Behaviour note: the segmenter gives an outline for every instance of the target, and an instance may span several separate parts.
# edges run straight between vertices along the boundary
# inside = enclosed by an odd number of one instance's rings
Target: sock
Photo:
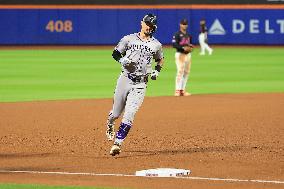
[[[119,144],[120,146],[126,137],[128,133],[131,128],[131,125],[125,124],[126,123],[121,123],[119,129],[116,134],[115,143]]]

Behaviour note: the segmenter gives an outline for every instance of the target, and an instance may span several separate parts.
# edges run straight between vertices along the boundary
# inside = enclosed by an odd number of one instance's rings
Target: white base
[[[189,170],[182,169],[166,168],[158,168],[154,169],[150,169],[146,170],[136,171],[135,175],[138,176],[155,177],[182,177],[187,176],[189,175],[191,171]]]

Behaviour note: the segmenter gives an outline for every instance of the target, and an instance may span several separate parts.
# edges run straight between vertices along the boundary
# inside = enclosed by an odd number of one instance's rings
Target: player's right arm
[[[128,37],[129,36],[126,36],[122,38],[118,44],[114,49],[113,54],[112,52],[112,57],[117,61],[123,65],[130,63],[130,60],[126,57],[124,57],[126,50],[128,42],[129,42]]]
[[[174,34],[176,35],[173,36],[172,43],[173,47],[177,49],[178,51],[182,51],[183,49],[183,47],[179,44],[180,40],[179,33],[178,32]]]
[[[122,58],[122,54],[117,50],[115,48],[112,54],[112,56],[116,61],[120,62],[118,61]]]
[[[112,54],[113,58],[121,64],[127,71],[131,73],[135,72],[136,68],[135,63],[131,61],[128,57],[125,56],[126,52],[127,46],[130,40],[130,37],[128,36],[124,36],[126,37],[123,37],[115,48]]]

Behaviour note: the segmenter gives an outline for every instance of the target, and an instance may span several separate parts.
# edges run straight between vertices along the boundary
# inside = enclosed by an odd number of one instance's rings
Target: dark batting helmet
[[[157,29],[157,17],[153,14],[146,14],[143,18],[143,20],[142,21],[146,23],[146,25],[150,26],[151,28],[152,26],[151,34],[150,32],[151,36]]]

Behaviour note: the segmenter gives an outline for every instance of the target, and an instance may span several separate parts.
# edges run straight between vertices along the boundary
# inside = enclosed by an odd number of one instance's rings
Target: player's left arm
[[[194,47],[194,45],[192,43],[192,37],[193,36],[189,35],[189,40],[188,44],[184,47],[184,53],[187,54],[192,52]]]
[[[203,34],[205,35],[204,42],[208,44],[208,32],[207,31]]]
[[[157,63],[154,70],[153,71],[151,75],[151,79],[154,80],[156,80],[159,75],[160,72],[164,64],[164,59],[162,47],[161,45],[159,49],[157,52],[154,57],[155,61],[156,63],[157,61]]]
[[[156,60],[157,64],[156,63],[155,70],[157,70],[159,72],[160,72],[163,66],[164,62],[164,58],[163,58]]]
[[[160,58],[162,59],[156,60],[157,63],[154,70],[153,70],[151,74],[151,78],[152,80],[156,80],[159,75],[160,72],[164,63],[164,58]]]

